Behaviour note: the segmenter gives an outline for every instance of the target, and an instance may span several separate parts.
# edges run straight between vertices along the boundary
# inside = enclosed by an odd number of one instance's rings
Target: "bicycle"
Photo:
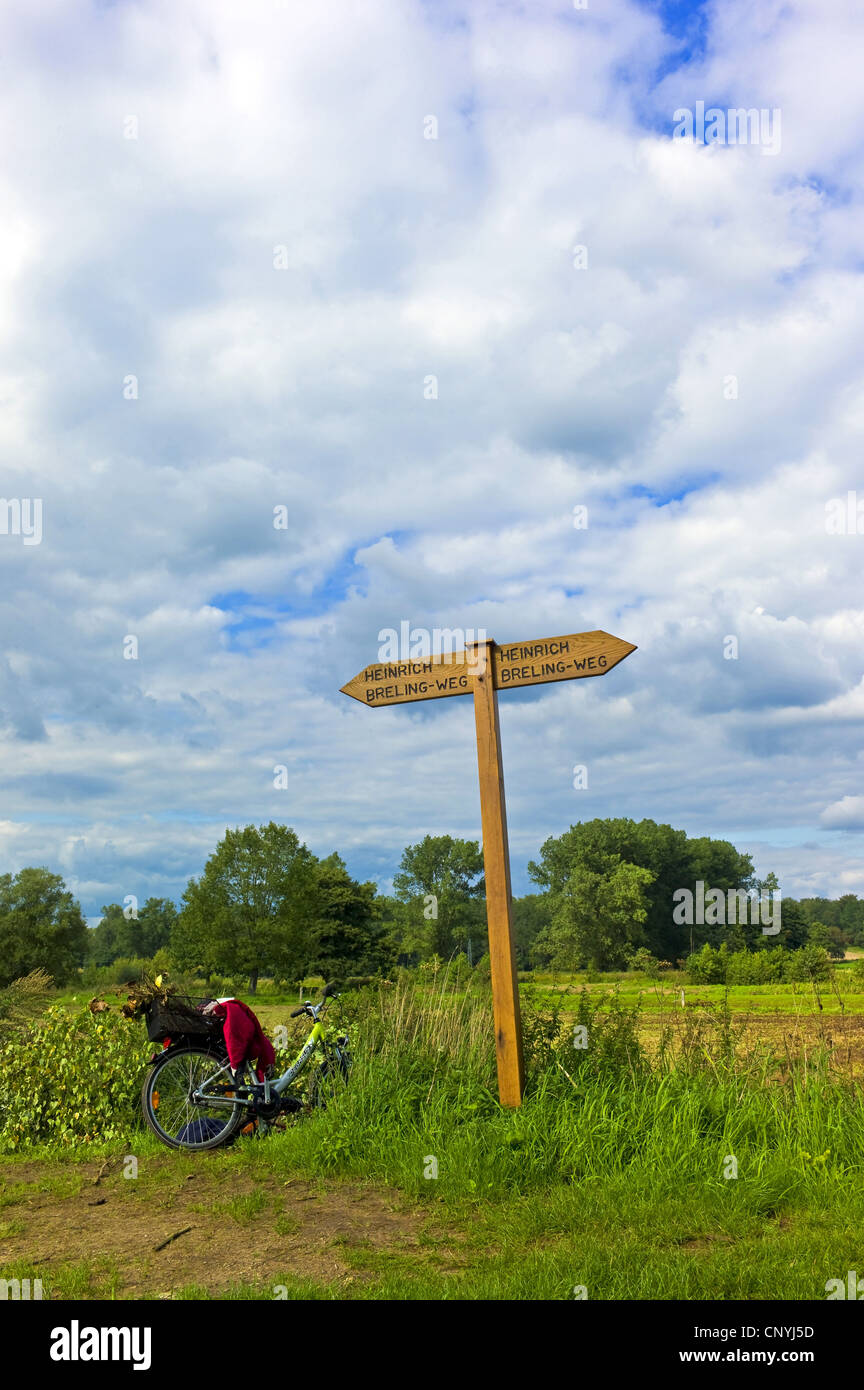
[[[330,999],[338,998],[336,984],[327,984],[317,1005],[308,1000],[290,1014],[291,1018],[308,1015],[314,1024],[297,1057],[288,1069],[275,1079],[267,1076],[261,1082],[249,1062],[232,1072],[220,1026],[214,1021],[190,1019],[187,1031],[171,1037],[169,1046],[151,1059],[152,1069],[142,1086],[141,1101],[145,1122],[163,1143],[173,1148],[194,1151],[211,1150],[230,1143],[240,1131],[254,1125],[259,1134],[268,1132],[283,1116],[307,1109],[323,1109],[347,1081],[352,1061],[346,1034],[332,1038],[321,1018]],[[306,1105],[296,1096],[285,1093],[317,1055],[318,1063],[310,1077]]]

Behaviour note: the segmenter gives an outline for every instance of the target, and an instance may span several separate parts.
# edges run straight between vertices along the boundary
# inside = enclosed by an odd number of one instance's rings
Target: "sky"
[[[276,0],[9,0],[1,7],[0,195],[0,874],[41,863],[62,874],[92,921],[107,902],[180,895],[228,827],[276,820],[387,892],[404,847],[428,834],[481,835],[471,698],[366,710],[338,688],[376,658],[385,628],[470,628],[503,643],[603,628],[639,648],[606,676],[502,693],[500,709],[514,892],[530,891],[527,865],[547,838],[593,816],[645,817],[734,842],[787,896],[864,894],[864,605],[862,144],[864,12],[857,0],[724,0],[718,3],[359,0],[301,7]],[[698,106],[763,113],[745,143],[698,132]],[[692,113],[692,138],[674,131]]]

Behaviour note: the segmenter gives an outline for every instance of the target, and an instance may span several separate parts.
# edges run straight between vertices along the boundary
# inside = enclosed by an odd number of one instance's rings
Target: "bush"
[[[145,958],[120,958],[108,965],[89,965],[84,968],[80,981],[84,987],[102,989],[140,979],[145,971],[149,973],[151,962]]]
[[[239,992],[243,992],[249,981],[231,976],[224,976],[214,973],[206,977],[206,992],[215,997],[233,997]]]
[[[13,981],[8,985],[0,989],[0,1035],[12,1035],[25,1023],[40,1015],[44,1011],[53,992],[53,978],[40,968]]]
[[[487,982],[491,980],[491,961],[487,952],[477,962],[474,967],[473,978],[478,982]]]
[[[726,964],[728,952],[722,947],[714,950],[707,942],[699,951],[690,955],[686,962],[686,969],[691,981],[698,984],[726,983]]]
[[[784,978],[789,981],[828,980],[833,972],[830,959],[826,950],[819,945],[811,944],[789,954],[784,973]]]
[[[109,1010],[94,1015],[87,1007],[74,1013],[55,1004],[41,1018],[21,1029],[13,1038],[0,1044],[0,1152],[14,1152],[43,1141],[67,1144],[126,1138],[140,1121],[138,1102],[144,1069],[153,1051],[140,1024]]]
[[[726,962],[726,983],[731,984],[752,984],[775,983],[784,980],[784,970],[791,954],[780,946],[772,949],[753,952],[745,950],[729,953]]]
[[[169,950],[164,947],[160,947],[153,956],[149,964],[148,973],[153,977],[160,974],[171,975],[175,968],[174,963]]]
[[[472,978],[473,970],[464,954],[459,953],[447,962],[438,978],[438,982],[440,986],[454,991],[458,991],[465,988]]]
[[[561,1055],[569,1059],[565,1064],[579,1075],[585,1072],[597,1075],[619,1075],[625,1072],[633,1076],[648,1064],[638,1034],[639,1006],[628,1007],[622,1001],[616,988],[603,996],[590,994],[584,987],[579,995],[570,1047],[561,1049]]]
[[[750,951],[745,950],[730,952],[724,944],[716,950],[706,943],[699,952],[692,954],[687,961],[687,972],[692,982],[699,984],[726,983],[732,985],[744,985],[783,982],[801,982],[829,979],[832,968],[828,954],[822,947],[812,944],[794,951],[779,947]]]
[[[630,958],[627,967],[632,971],[641,973],[652,979],[658,979],[661,972],[661,963],[645,946],[638,948]]]
[[[532,1000],[526,998],[521,1007],[524,1056],[527,1076],[531,1076],[554,1066],[558,1048],[571,1031],[562,1018],[562,1001],[556,1000],[548,1007],[540,1008]]]

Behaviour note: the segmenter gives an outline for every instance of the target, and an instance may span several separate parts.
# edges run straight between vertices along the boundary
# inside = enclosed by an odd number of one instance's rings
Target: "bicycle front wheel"
[[[351,1056],[347,1051],[341,1050],[329,1054],[325,1059],[313,1072],[309,1083],[308,1100],[311,1107],[315,1109],[326,1109],[328,1105],[337,1099],[347,1084],[351,1065]]]
[[[232,1106],[193,1102],[194,1091],[209,1082],[215,1098],[228,1101],[234,1096],[234,1085],[224,1057],[205,1047],[188,1045],[169,1050],[153,1067],[142,1088],[141,1103],[146,1123],[162,1142],[172,1148],[195,1151],[212,1150],[230,1142],[242,1125],[246,1106],[239,1101]],[[224,1067],[226,1075],[217,1082],[212,1081]]]

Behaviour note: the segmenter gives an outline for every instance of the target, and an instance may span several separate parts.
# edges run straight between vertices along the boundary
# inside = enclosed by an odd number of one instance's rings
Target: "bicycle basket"
[[[166,1003],[155,998],[145,1009],[145,1017],[148,1039],[153,1042],[163,1042],[166,1038],[195,1037],[205,1039],[221,1035],[221,1024],[219,1020],[205,1015],[191,1001],[179,996],[170,996]]]

